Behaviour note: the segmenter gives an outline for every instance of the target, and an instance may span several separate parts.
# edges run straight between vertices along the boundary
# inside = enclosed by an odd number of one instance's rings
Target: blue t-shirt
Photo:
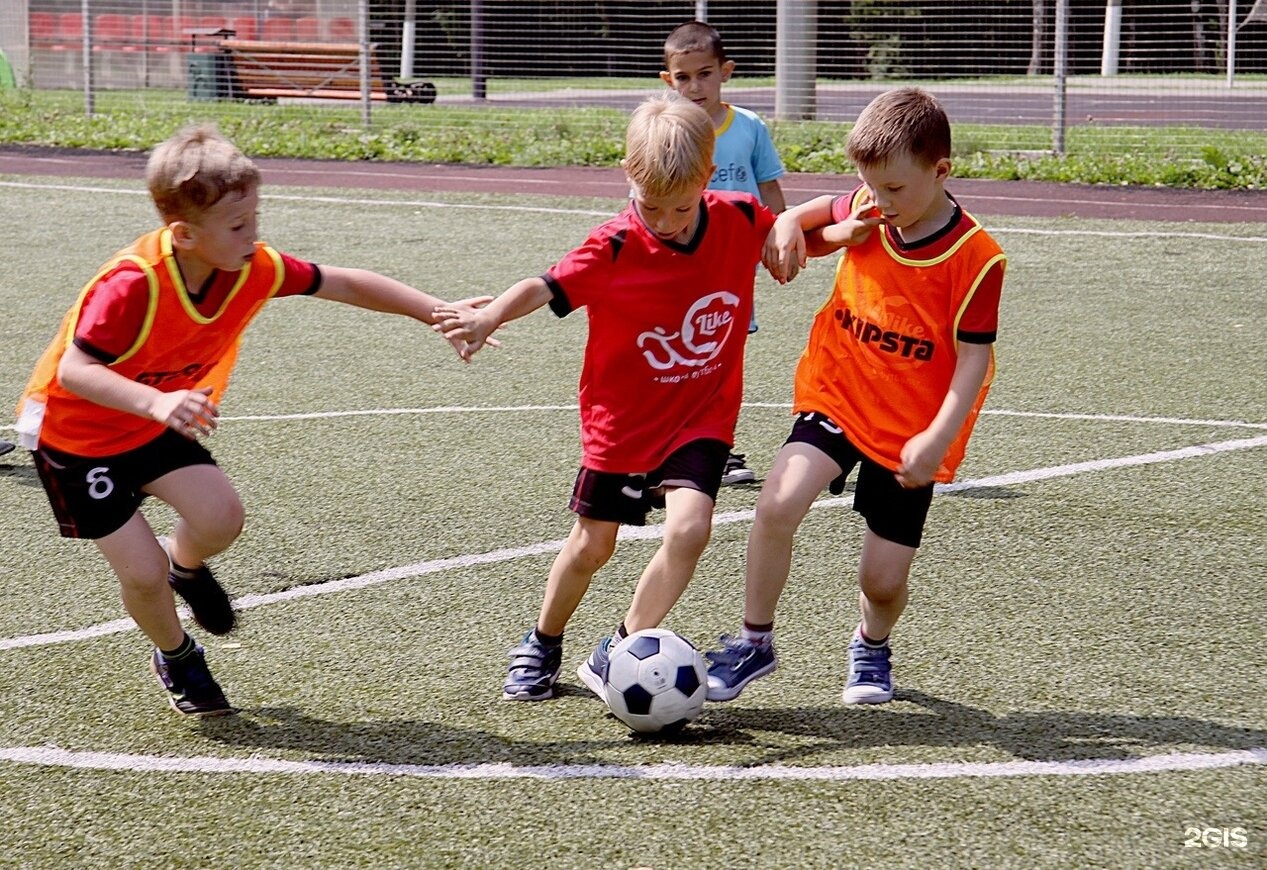
[[[757,114],[743,107],[728,106],[727,118],[716,131],[714,162],[717,167],[708,185],[710,189],[744,191],[760,198],[758,184],[778,179],[784,175],[785,169],[777,153],[766,125]]]

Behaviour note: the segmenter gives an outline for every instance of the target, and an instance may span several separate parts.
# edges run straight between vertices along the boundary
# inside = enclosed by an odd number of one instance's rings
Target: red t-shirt
[[[658,467],[675,450],[693,440],[714,439],[731,444],[742,397],[743,355],[752,308],[756,266],[775,215],[747,193],[705,190],[698,229],[689,244],[678,244],[660,239],[646,227],[632,202],[625,211],[593,230],[586,241],[543,275],[555,295],[550,306],[559,317],[586,306],[589,330],[579,388],[583,465],[594,470],[617,473],[645,473]]]
[[[135,262],[125,261],[103,276],[88,293],[81,310],[75,333],[75,345],[93,357],[107,364],[114,362],[133,345],[142,329],[150,299],[150,293],[146,275]],[[281,285],[274,297],[311,294],[320,288],[320,271],[316,265],[282,253],[283,276]],[[190,296],[200,314],[211,316],[218,310],[239,277],[238,273],[215,270],[196,295],[191,292]]]

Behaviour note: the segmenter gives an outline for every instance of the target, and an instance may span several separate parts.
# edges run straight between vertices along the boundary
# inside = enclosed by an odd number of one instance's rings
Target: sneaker
[[[4,455],[14,450],[16,446],[14,443],[0,438],[0,456]]]
[[[577,676],[601,699],[606,702],[605,685],[609,661],[609,652],[614,640],[610,635],[601,639],[585,663],[578,667]]]
[[[170,661],[163,657],[159,650],[155,649],[151,657],[150,666],[152,672],[167,693],[170,706],[181,714],[200,717],[227,715],[235,712],[211,674],[205,662],[203,646],[198,645],[192,654],[182,660]]]
[[[722,485],[730,485],[755,482],[755,473],[745,465],[745,454],[730,453],[726,461],[724,473],[721,481]]]
[[[524,637],[521,643],[509,652],[510,662],[502,696],[506,700],[533,701],[551,698],[554,694],[553,687],[558,678],[561,666],[562,645],[549,646],[538,641],[535,630],[530,630]]]
[[[187,572],[176,568],[170,553],[171,542],[169,538],[163,537],[158,540],[167,554],[169,563],[168,584],[186,602],[196,623],[209,633],[216,635],[226,635],[236,627],[236,615],[227,595],[210,570],[204,565]]]
[[[881,647],[871,647],[864,644],[856,632],[848,648],[849,660],[849,670],[842,696],[843,704],[871,704],[886,703],[894,697],[890,663],[891,651],[887,642]]]
[[[777,666],[777,655],[772,643],[757,643],[731,635],[721,635],[722,650],[706,651],[705,656],[709,663],[707,701],[727,701],[736,698],[749,683],[772,672]]]

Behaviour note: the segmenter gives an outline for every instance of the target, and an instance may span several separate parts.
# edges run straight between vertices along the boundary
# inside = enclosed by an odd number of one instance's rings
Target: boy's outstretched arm
[[[315,297],[346,303],[370,310],[409,316],[429,325],[435,325],[436,308],[450,303],[395,279],[370,270],[325,265],[321,265],[322,283]],[[476,307],[488,303],[493,297],[485,296],[462,301],[465,305]],[[464,356],[464,348],[461,344],[450,341],[459,356]]]
[[[540,276],[521,280],[483,307],[465,302],[442,304],[435,309],[436,322],[433,328],[456,346],[460,343],[464,346],[458,353],[467,360],[486,344],[496,345],[496,341],[490,338],[493,332],[503,324],[528,314],[549,302],[552,296],[550,288]]]
[[[992,345],[960,342],[957,361],[949,389],[938,412],[929,426],[909,439],[901,450],[901,462],[894,476],[904,488],[917,488],[930,484],[951,443],[963,425],[985,380],[990,365]]]

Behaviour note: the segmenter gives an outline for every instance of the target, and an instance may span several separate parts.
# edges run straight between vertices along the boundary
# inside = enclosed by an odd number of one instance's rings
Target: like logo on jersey
[[[686,313],[679,329],[671,334],[668,328],[657,327],[638,336],[637,343],[649,365],[655,370],[664,371],[677,367],[698,368],[706,365],[718,356],[728,340],[737,319],[739,297],[727,291],[720,291],[703,297],[695,302]]]

